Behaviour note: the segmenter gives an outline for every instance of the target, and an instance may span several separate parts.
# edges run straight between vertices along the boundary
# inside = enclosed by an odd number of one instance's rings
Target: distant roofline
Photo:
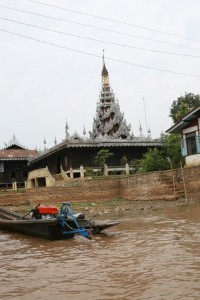
[[[27,150],[24,146],[20,144],[20,143],[17,139],[14,133],[13,136],[11,140],[7,143],[4,142],[5,146],[4,150],[5,149],[7,149],[15,145],[21,148],[22,149]]]

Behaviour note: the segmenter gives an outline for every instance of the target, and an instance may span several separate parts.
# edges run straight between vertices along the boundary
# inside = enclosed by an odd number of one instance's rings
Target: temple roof
[[[1,161],[16,160],[27,160],[28,158],[32,158],[39,154],[38,153],[37,150],[30,150],[21,145],[15,136],[14,134],[12,138],[7,145],[6,143],[5,146],[6,146],[5,148],[0,150],[0,159]]]
[[[25,147],[20,144],[15,135],[15,133],[12,138],[8,143],[7,145],[5,142],[5,147],[6,145],[5,149],[25,149]]]
[[[98,148],[119,147],[149,147],[154,147],[158,146],[159,147],[163,145],[163,142],[159,139],[152,140],[147,138],[142,140],[139,138],[135,138],[132,140],[130,139],[125,141],[121,139],[116,140],[94,139],[96,140],[91,139],[83,140],[85,139],[79,140],[76,139],[66,140],[59,144],[55,146],[33,158],[29,159],[30,163],[37,161],[58,152],[60,150],[67,148],[67,149],[74,148]]]
[[[29,158],[33,158],[39,153],[35,150],[17,149],[2,149],[4,150],[0,150],[0,160],[6,161],[11,160],[27,160]]]

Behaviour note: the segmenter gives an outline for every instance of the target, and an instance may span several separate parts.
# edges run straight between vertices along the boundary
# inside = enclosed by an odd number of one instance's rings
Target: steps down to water
[[[176,178],[174,177],[176,176],[172,176],[166,175],[164,172],[163,174],[161,173],[159,177],[160,177],[159,180],[163,184],[168,187],[171,192],[172,193],[174,194],[174,198],[178,200],[178,199],[182,199],[185,198],[185,193],[184,182],[182,177]]]

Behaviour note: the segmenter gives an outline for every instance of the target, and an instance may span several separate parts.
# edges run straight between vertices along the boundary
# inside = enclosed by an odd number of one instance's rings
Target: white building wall
[[[191,167],[195,166],[200,165],[200,154],[196,154],[194,155],[186,156],[185,159],[185,167]]]

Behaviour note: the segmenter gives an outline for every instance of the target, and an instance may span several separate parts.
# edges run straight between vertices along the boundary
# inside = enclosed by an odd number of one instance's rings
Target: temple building
[[[5,148],[0,150],[0,188],[12,188],[14,183],[16,187],[24,187],[28,176],[28,160],[31,158],[35,157],[39,153],[35,150],[30,150],[26,148],[20,144],[15,136],[14,134],[13,137],[9,143],[5,144]]]
[[[140,135],[136,138],[131,131],[131,125],[126,122],[123,113],[121,113],[119,104],[111,88],[109,80],[109,74],[106,67],[103,56],[103,67],[101,75],[102,79],[102,84],[99,99],[96,110],[96,115],[93,121],[93,126],[88,138],[86,137],[85,127],[82,136],[76,132],[72,135],[69,134],[69,127],[66,120],[65,133],[65,139],[60,143],[56,142],[54,146],[36,157],[30,160],[29,165],[29,171],[47,167],[49,172],[54,176],[63,172],[69,177],[72,171],[73,173],[73,177],[80,177],[80,168],[96,168],[95,157],[100,150],[107,149],[114,155],[108,159],[107,164],[110,166],[119,166],[125,162],[130,163],[135,160],[140,160],[149,148],[162,147],[162,142],[158,139],[152,139],[151,134],[149,129],[147,136],[142,135],[142,128],[140,125]]]

